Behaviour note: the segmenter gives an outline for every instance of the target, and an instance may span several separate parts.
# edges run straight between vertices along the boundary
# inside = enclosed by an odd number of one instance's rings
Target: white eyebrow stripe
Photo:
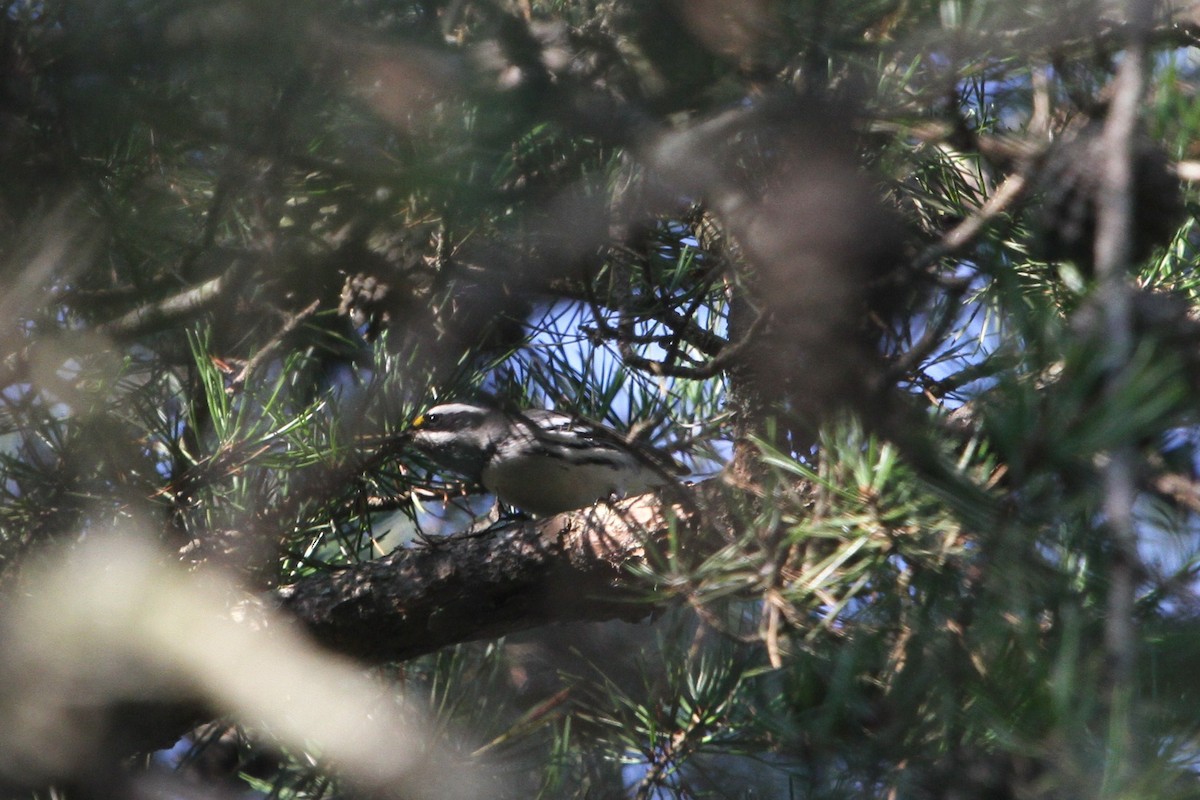
[[[423,416],[446,414],[458,414],[478,416],[482,416],[487,413],[486,409],[471,405],[462,403],[448,403],[435,406],[424,412]]]

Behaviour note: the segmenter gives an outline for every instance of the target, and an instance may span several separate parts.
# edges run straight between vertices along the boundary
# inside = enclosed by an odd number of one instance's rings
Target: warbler
[[[564,413],[541,409],[511,412],[479,404],[456,402],[437,405],[413,420],[409,434],[412,444],[437,464],[458,473],[486,489],[504,503],[536,516],[546,516],[586,507],[606,498],[641,494],[672,483],[681,470],[666,453],[628,442],[611,428]]]

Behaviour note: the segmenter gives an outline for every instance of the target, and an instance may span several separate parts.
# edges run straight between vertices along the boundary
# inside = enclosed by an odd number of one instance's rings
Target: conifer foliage
[[[1200,282],[1196,212],[1200,9],[1183,1],[1032,0],[386,0],[19,0],[0,4],[0,786],[6,795],[462,798],[967,798],[1194,797],[1200,789],[1200,694],[1191,671],[1199,651]],[[406,430],[424,409],[456,399],[566,411],[613,427],[630,446],[667,452],[688,473],[678,486],[545,519],[514,516],[407,445]]]

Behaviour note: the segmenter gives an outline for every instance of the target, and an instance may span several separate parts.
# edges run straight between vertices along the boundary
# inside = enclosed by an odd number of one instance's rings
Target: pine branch
[[[679,509],[671,510],[655,495],[647,495],[609,506],[601,505],[480,535],[464,534],[416,549],[399,550],[386,557],[283,587],[276,594],[283,607],[302,621],[322,645],[373,662],[404,660],[459,642],[496,637],[561,621],[643,620],[656,608],[622,568],[645,557],[645,548],[665,535]]]

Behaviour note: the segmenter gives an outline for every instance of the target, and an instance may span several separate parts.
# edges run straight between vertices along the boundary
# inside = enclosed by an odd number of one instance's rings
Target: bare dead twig
[[[253,372],[270,356],[281,346],[285,338],[303,322],[314,314],[320,306],[320,299],[316,299],[300,311],[286,315],[284,322],[276,334],[249,359],[239,373],[230,382],[226,389],[226,393],[231,395],[235,393],[243,386],[249,375]]]

